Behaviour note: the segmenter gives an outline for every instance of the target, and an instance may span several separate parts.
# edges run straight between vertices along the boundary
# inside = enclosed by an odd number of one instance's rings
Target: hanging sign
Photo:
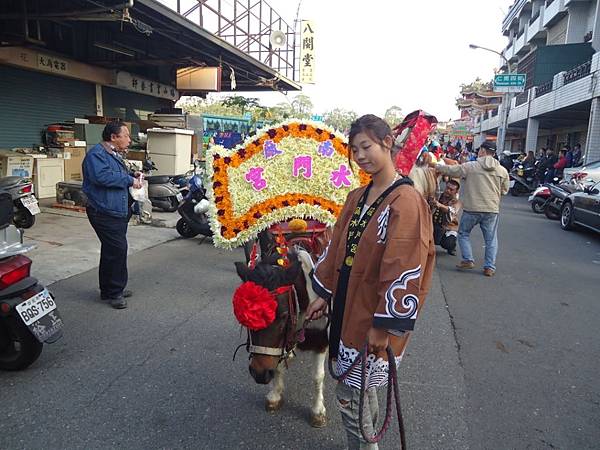
[[[38,69],[49,72],[52,72],[60,74],[69,74],[69,65],[68,61],[48,55],[39,53],[37,55],[37,65]]]
[[[308,20],[301,20],[301,43],[300,66],[300,83],[313,84],[315,83],[315,65],[314,30],[315,30],[313,22]]]
[[[115,71],[114,81],[113,83],[115,87],[126,90],[138,93],[171,100],[176,102],[179,98],[179,92],[174,87],[167,84],[161,83],[151,80],[123,71]]]

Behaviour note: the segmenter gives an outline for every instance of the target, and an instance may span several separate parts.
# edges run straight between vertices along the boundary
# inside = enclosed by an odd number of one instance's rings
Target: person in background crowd
[[[564,169],[568,166],[567,149],[563,148],[560,152],[559,156],[559,160],[553,166],[555,170],[554,173],[554,177],[557,177],[562,178]]]
[[[414,182],[414,187],[425,199],[429,203],[436,198],[438,185],[435,170],[431,169],[428,165],[429,158],[436,157],[426,151],[423,151],[410,172],[408,176]],[[433,160],[437,162],[439,160],[435,159]]]
[[[539,153],[536,168],[536,179],[538,180],[538,184],[543,184],[545,179],[546,171],[548,168],[548,163],[547,150],[544,148],[542,148]]]
[[[566,154],[566,161],[567,159],[566,166],[568,168],[573,167],[573,152],[569,145],[565,146]]]
[[[513,161],[511,157],[511,153],[507,150],[505,150],[500,158],[500,164],[509,172],[512,170],[513,166]]]
[[[548,183],[552,183],[555,176],[556,169],[554,167],[554,166],[558,161],[558,157],[554,151],[548,150],[547,168],[545,182]]]
[[[479,224],[485,240],[485,260],[483,270],[484,275],[490,277],[494,275],[496,270],[496,258],[498,247],[497,230],[501,196],[507,194],[509,190],[509,175],[505,168],[501,166],[495,157],[496,148],[494,143],[486,141],[479,147],[478,160],[455,166],[447,166],[430,163],[438,172],[455,177],[459,176],[464,179],[461,197],[463,205],[463,211],[459,226],[458,239],[462,255],[462,261],[457,265],[457,269],[474,269],[474,261],[470,239],[470,234],[473,228]]]
[[[530,167],[534,166],[536,161],[535,156],[533,151],[528,151],[527,156],[523,159],[522,163],[524,167]]]
[[[86,208],[87,216],[101,243],[101,250],[99,270],[99,283],[101,300],[110,302],[115,309],[127,308],[126,298],[132,295],[131,291],[125,289],[128,281],[127,260],[127,228],[131,213],[131,202],[128,189],[132,185],[135,189],[143,188],[142,183],[139,179],[140,173],[136,172],[133,177],[129,174],[120,154],[126,150],[131,141],[128,129],[124,122],[109,122],[105,127],[102,136],[103,141],[90,149],[87,153],[82,164],[83,172],[83,192],[87,195],[88,203]]]
[[[578,167],[581,165],[582,159],[582,153],[581,146],[578,142],[574,147],[572,155],[572,167]]]
[[[461,208],[461,204],[457,197],[458,192],[460,188],[460,183],[454,179],[449,179],[446,183],[445,189],[438,200],[433,200],[430,205],[433,213],[434,239],[435,245],[440,245],[451,255],[456,255],[456,246],[458,226],[458,215]]]

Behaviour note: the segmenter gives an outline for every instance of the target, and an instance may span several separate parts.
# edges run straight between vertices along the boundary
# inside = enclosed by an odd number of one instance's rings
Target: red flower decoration
[[[267,289],[253,282],[245,282],[236,290],[233,296],[233,306],[234,314],[239,323],[244,326],[253,331],[258,331],[267,328],[275,320],[277,307],[277,301],[274,295],[270,293]]]

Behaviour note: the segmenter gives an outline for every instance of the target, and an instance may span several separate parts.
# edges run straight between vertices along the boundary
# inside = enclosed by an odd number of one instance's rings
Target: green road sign
[[[499,92],[523,92],[525,88],[526,80],[526,74],[500,74],[495,76],[494,81],[494,91]]]

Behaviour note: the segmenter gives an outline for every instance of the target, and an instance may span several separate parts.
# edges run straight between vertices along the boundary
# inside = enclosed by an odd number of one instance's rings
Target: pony
[[[311,287],[310,273],[314,267],[313,256],[306,250],[298,247],[288,252],[285,265],[281,264],[281,255],[275,252],[266,251],[263,243],[263,251],[260,258],[255,264],[235,263],[237,273],[244,284],[250,282],[267,290],[277,302],[275,318],[266,328],[255,331],[248,329],[248,339],[246,345],[250,357],[249,372],[257,384],[273,384],[266,396],[265,408],[267,412],[273,413],[282,407],[285,375],[289,360],[295,355],[295,349],[312,352],[313,360],[312,378],[314,383],[315,395],[311,411],[310,425],[317,428],[325,426],[327,422],[323,393],[323,385],[325,373],[325,363],[328,346],[327,324],[324,319],[305,324],[305,313],[310,303],[318,297]]]

